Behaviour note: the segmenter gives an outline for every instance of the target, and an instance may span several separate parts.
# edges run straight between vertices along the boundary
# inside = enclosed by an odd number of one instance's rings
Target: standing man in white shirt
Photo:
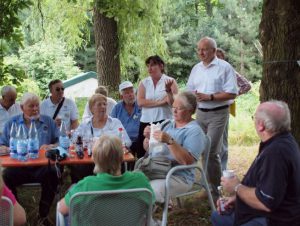
[[[58,127],[60,126],[62,119],[65,123],[68,131],[69,130],[75,129],[79,126],[78,120],[79,116],[77,107],[74,101],[68,98],[64,98],[64,89],[62,81],[58,79],[55,79],[50,82],[48,86],[49,90],[50,90],[51,96],[43,101],[40,106],[40,113],[46,115],[47,115],[54,119]]]
[[[222,136],[224,129],[229,117],[229,101],[235,98],[238,92],[236,81],[235,72],[232,66],[227,62],[216,57],[216,53],[217,45],[215,40],[209,37],[204,37],[197,43],[197,49],[198,57],[202,61],[194,66],[190,74],[187,85],[187,89],[195,93],[198,102],[197,119],[198,122],[204,131],[211,139],[211,149],[209,154],[208,171],[208,178],[211,184],[213,195],[217,198],[217,188],[220,184],[221,169],[220,158],[219,156],[222,143]]]
[[[1,93],[2,99],[0,99],[0,135],[1,135],[3,131],[4,125],[11,117],[22,113],[20,106],[17,102],[16,104],[15,101],[17,97],[17,93],[15,87],[11,86],[4,86],[3,88],[2,86]]]

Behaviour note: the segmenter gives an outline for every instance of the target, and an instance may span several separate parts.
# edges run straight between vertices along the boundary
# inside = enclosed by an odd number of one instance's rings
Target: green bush
[[[257,82],[252,85],[252,89],[246,94],[242,95],[236,99],[236,117],[230,116],[229,129],[229,144],[234,145],[251,146],[259,142],[259,138],[256,133],[252,117],[259,103],[259,93],[258,89],[259,89],[260,82]]]
[[[75,66],[75,62],[71,56],[67,54],[63,43],[41,41],[31,46],[27,46],[23,49],[19,51],[19,57],[12,56],[9,58],[13,59],[16,64],[20,65],[25,72],[28,78],[35,81],[38,85],[40,92],[41,97],[44,98],[48,91],[48,84],[50,80],[56,79],[60,79],[64,80],[73,77],[81,72],[77,66]]]

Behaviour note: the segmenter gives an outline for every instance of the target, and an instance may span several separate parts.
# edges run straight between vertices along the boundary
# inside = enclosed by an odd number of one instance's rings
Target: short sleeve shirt
[[[192,92],[196,92],[207,94],[214,94],[220,92],[222,92],[234,94],[238,94],[237,82],[234,70],[230,64],[223,60],[219,59],[216,57],[210,64],[206,66],[201,62],[195,65],[192,70],[189,77],[187,85],[187,90]],[[204,108],[209,109],[226,105],[230,105],[230,101],[207,101],[205,102],[199,102],[198,105],[199,108]]]
[[[16,199],[12,192],[10,190],[5,184],[3,187],[2,196],[4,196],[10,199],[13,205],[15,205],[16,201]]]
[[[114,118],[118,118],[121,122],[126,130],[132,142],[136,141],[138,137],[139,127],[140,126],[141,110],[135,101],[134,106],[132,114],[130,116],[124,106],[124,101],[120,101],[113,109],[111,115]]]
[[[263,211],[259,211],[250,207],[240,199],[237,198],[235,215],[236,217],[236,225],[239,225],[255,217],[260,216],[268,217],[269,225],[276,225],[280,226],[291,225],[298,225],[300,221],[300,182],[299,178],[300,172],[300,153],[298,145],[293,137],[289,132],[279,134],[260,144],[259,153],[246,174],[242,182],[245,185],[249,187],[255,187],[256,198],[272,211],[269,214]]]
[[[64,102],[57,116],[58,117],[62,119],[65,123],[68,130],[70,130],[71,122],[71,121],[76,120],[79,118],[78,110],[76,105],[74,101],[68,98],[65,98]],[[57,104],[53,104],[50,98],[51,97],[49,97],[41,103],[40,108],[40,113],[44,115],[47,115],[52,118],[57,108],[59,103]]]
[[[184,127],[178,128],[175,127],[175,123],[172,119],[172,121],[166,125],[162,130],[167,133],[179,144],[193,156],[196,162],[200,157],[200,156],[204,150],[206,143],[206,138],[204,133],[198,123],[194,120],[190,122],[186,125]],[[175,175],[181,176],[188,183],[194,183],[194,170],[180,170],[182,171],[175,172],[174,176]],[[165,156],[171,160],[175,160],[174,156],[171,153],[168,148],[167,144],[163,144],[163,150],[160,152],[153,152],[156,153],[151,156],[161,156],[161,155]]]
[[[58,141],[59,133],[58,129],[53,119],[48,116],[44,115],[40,115],[39,120],[36,121],[36,127],[38,131],[39,143],[40,147],[41,146],[45,144],[53,144],[57,142]],[[13,121],[16,120],[17,123],[23,120],[23,114],[12,117],[5,125],[4,128],[3,133],[0,137],[0,145],[9,146],[10,134],[10,129]],[[30,128],[25,127],[25,128],[28,134]]]
[[[0,103],[0,134],[1,134],[4,128],[5,123],[12,117],[14,116],[22,113],[20,106],[18,103],[14,103],[7,111]]]

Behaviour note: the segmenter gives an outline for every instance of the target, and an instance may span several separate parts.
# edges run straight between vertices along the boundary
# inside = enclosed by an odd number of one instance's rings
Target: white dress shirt
[[[205,66],[202,61],[194,66],[190,74],[187,85],[187,90],[194,92],[196,91],[200,93],[209,94],[214,94],[219,92],[223,92],[233,94],[238,94],[237,82],[236,79],[235,72],[233,68],[230,64],[223,60],[219,59],[216,56],[213,61],[209,65]],[[230,104],[230,100],[225,101],[208,101],[198,102],[198,107],[203,108],[210,109]]]

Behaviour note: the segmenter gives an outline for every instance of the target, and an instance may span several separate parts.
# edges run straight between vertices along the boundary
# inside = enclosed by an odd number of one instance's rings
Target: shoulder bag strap
[[[57,107],[55,112],[53,116],[53,119],[54,121],[61,108],[65,99],[64,96],[62,100]]]

